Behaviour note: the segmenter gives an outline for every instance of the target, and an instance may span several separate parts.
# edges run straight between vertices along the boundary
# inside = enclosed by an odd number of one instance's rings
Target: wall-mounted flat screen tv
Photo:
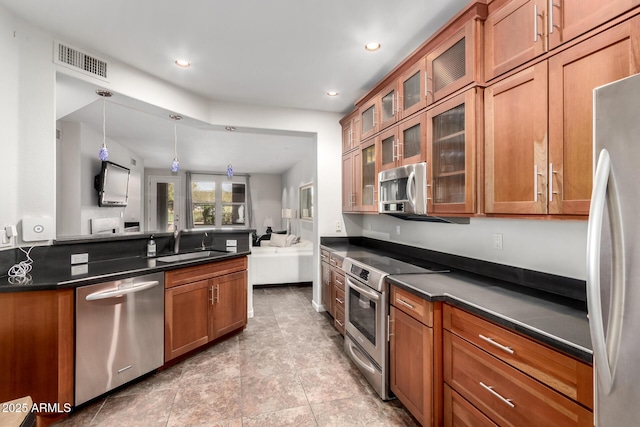
[[[98,205],[102,207],[126,206],[128,198],[128,189],[130,169],[108,161],[103,161],[100,174],[95,176],[94,186],[98,193]]]

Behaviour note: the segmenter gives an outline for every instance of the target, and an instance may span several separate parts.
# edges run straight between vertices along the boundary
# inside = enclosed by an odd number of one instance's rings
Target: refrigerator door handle
[[[587,233],[587,301],[589,316],[589,325],[593,343],[594,361],[601,392],[609,394],[612,388],[621,334],[624,305],[624,250],[619,207],[615,187],[615,182],[612,178],[610,156],[607,150],[603,149],[599,156],[593,183],[593,188]],[[601,236],[605,204],[607,200],[611,231],[613,272],[611,280],[611,303],[607,335],[605,339],[600,288],[600,258]]]

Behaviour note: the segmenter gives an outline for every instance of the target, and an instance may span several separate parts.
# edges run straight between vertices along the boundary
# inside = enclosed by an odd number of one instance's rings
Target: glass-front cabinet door
[[[414,117],[401,123],[398,127],[398,132],[397,157],[399,160],[399,165],[404,165],[426,161],[426,136],[425,132],[426,126],[426,113],[422,113]]]
[[[400,77],[399,82],[399,106],[401,110],[400,114],[400,118],[407,118],[412,114],[426,107],[427,103],[426,94],[426,61],[422,57],[418,62]]]
[[[372,136],[379,131],[379,97],[374,97],[360,108],[360,139],[362,141]]]
[[[342,152],[345,153],[356,147],[360,144],[359,127],[359,111],[355,111],[348,116],[340,121],[342,128]]]
[[[478,88],[473,88],[427,111],[427,124],[428,154],[427,158],[429,182],[428,209],[431,213],[476,213],[476,146],[477,134],[476,123],[478,119],[476,109],[482,89]]]
[[[398,99],[397,80],[380,92],[380,131],[394,124],[398,118],[398,110],[397,97]]]
[[[360,210],[363,212],[377,212],[377,177],[378,169],[376,163],[377,159],[376,154],[376,145],[374,140],[370,140],[369,144],[365,143],[361,149],[361,179],[360,183],[361,187],[360,193],[361,195]]]
[[[398,159],[397,155],[398,151],[397,145],[398,141],[398,127],[395,126],[380,133],[380,134],[376,139],[380,159],[380,163],[379,167],[380,171],[390,169],[398,165]]]
[[[426,57],[428,104],[442,99],[476,80],[476,75],[479,71],[475,66],[478,53],[475,48],[475,40],[480,38],[480,32],[479,21],[472,20],[445,41]]]

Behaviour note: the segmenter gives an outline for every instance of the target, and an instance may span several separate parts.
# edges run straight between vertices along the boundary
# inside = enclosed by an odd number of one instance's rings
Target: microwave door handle
[[[412,171],[409,175],[407,182],[407,185],[406,190],[407,198],[413,209],[414,212],[416,207],[415,201],[415,197],[412,191],[412,183],[415,182],[415,171]]]

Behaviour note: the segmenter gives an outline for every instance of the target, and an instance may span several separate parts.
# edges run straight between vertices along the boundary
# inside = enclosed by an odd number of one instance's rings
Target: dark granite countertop
[[[592,350],[587,314],[578,304],[539,292],[518,289],[514,286],[461,273],[394,275],[388,277],[388,281],[430,301],[442,301],[461,308],[508,328],[538,340],[586,362],[592,363]]]
[[[23,284],[11,283],[6,275],[0,278],[0,293],[48,290],[53,290],[76,287],[140,275],[171,270],[178,268],[199,265],[248,255],[250,251],[226,252],[218,252],[208,257],[191,260],[165,263],[158,262],[156,258],[132,257],[93,262],[72,266],[68,263],[42,263],[34,262],[32,270],[29,274],[31,279]]]
[[[441,301],[464,309],[484,318],[537,340],[591,364],[593,359],[590,335],[585,302],[508,282],[479,274],[462,271],[454,267],[449,274],[409,274],[388,276],[388,281],[430,301]],[[397,258],[393,252],[342,242],[331,241],[320,246],[344,257],[353,251],[368,251],[374,254],[390,256],[408,262],[413,262],[400,254]],[[416,260],[417,264],[428,268],[432,262]],[[437,266],[447,265],[442,263]]]

